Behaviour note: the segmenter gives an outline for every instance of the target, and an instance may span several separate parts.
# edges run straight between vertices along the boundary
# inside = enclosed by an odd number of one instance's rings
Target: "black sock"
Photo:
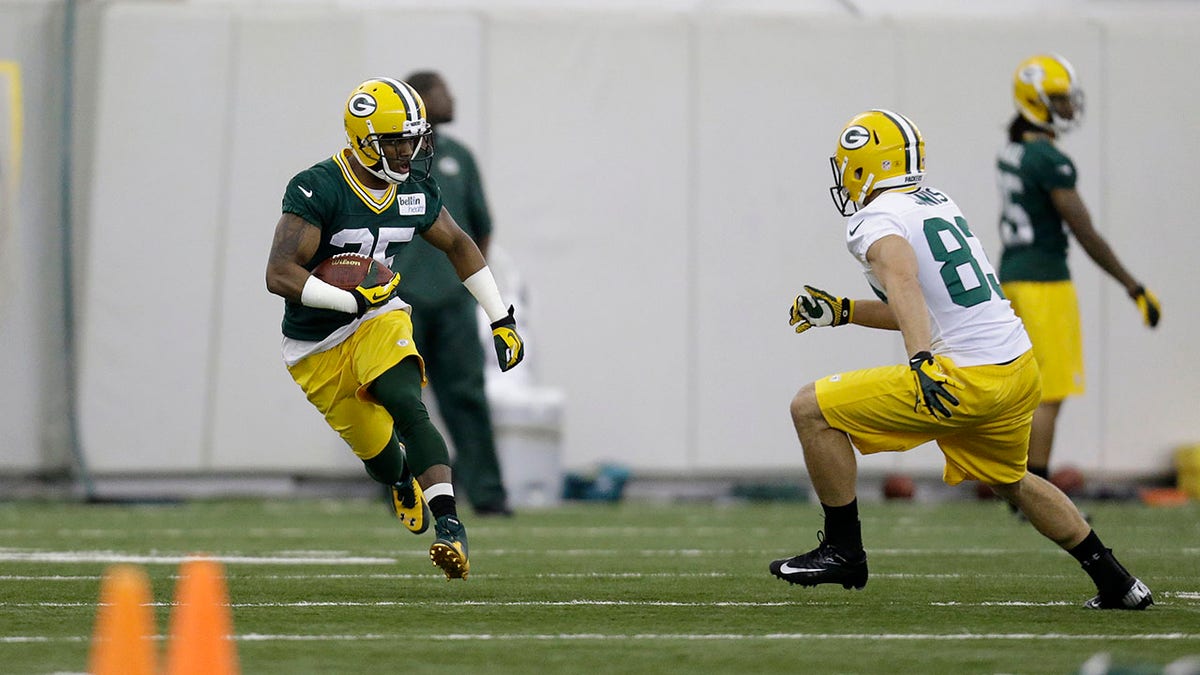
[[[825,516],[825,536],[828,543],[848,551],[855,552],[863,550],[861,531],[861,526],[858,515],[857,500],[855,499],[845,506],[833,507],[822,504]]]
[[[431,513],[435,520],[443,516],[452,516],[457,518],[456,503],[455,497],[451,495],[439,495],[428,502]]]
[[[1107,549],[1093,530],[1081,543],[1069,550],[1070,554],[1078,560],[1086,573],[1090,576],[1102,595],[1122,595],[1127,589],[1131,575],[1113,556],[1111,549]]]

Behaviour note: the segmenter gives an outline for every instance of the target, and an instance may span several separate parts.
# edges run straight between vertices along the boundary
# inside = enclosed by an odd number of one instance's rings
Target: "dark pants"
[[[506,493],[502,480],[484,385],[484,351],[479,336],[474,298],[467,297],[466,301],[430,307],[414,305],[413,322],[416,345],[425,362],[429,382],[455,451],[453,470],[455,484],[475,507],[506,505]]]

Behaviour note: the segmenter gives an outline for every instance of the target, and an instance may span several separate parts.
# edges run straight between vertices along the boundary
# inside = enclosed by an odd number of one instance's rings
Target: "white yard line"
[[[235,636],[235,640],[244,642],[349,641],[403,641],[417,638],[436,641],[626,641],[631,640],[654,641],[810,641],[814,640],[895,641],[1068,641],[1130,641],[1135,642],[1200,641],[1200,633],[1097,634],[1037,633],[908,633],[886,634],[839,633],[773,633],[769,634],[717,633],[617,634],[584,633],[576,634],[441,634],[424,636],[371,634],[352,635],[342,634],[265,634],[250,633]],[[0,636],[0,644],[31,643],[84,642],[90,640],[90,636]],[[164,636],[156,636],[160,641]]]
[[[121,563],[144,564],[169,564],[176,565],[184,561],[194,559],[194,555],[144,555],[130,554],[113,551],[17,551],[9,549],[0,549],[0,562],[73,563]],[[397,558],[354,556],[341,557],[293,556],[269,556],[222,555],[218,554],[210,558],[226,564],[269,565],[375,565],[397,564]]]
[[[280,602],[235,602],[228,605],[233,608],[296,608],[407,607],[425,608],[436,607],[665,607],[706,608],[745,607],[761,608],[786,607],[841,606],[848,603],[810,600],[766,601],[724,601],[702,602],[647,600],[570,599],[554,601],[495,600],[429,601],[380,600],[376,601],[302,601]],[[1033,601],[1011,600],[1003,601],[961,602],[957,601],[934,601],[927,604],[931,607],[1048,607],[1075,606],[1080,603],[1069,601]],[[0,602],[0,608],[91,608],[99,605],[95,602]],[[1200,599],[1200,593],[1162,593],[1163,598],[1172,597],[1187,600]],[[147,606],[160,607],[173,606],[172,602],[152,602]]]

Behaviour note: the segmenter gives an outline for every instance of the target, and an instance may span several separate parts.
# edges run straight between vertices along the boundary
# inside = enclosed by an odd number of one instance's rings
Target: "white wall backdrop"
[[[1081,192],[1101,230],[1134,274],[1159,293],[1166,316],[1158,331],[1143,329],[1132,302],[1078,250],[1071,257],[1084,315],[1089,392],[1063,407],[1055,460],[1110,474],[1133,475],[1165,472],[1175,446],[1200,440],[1197,398],[1200,358],[1187,340],[1200,326],[1190,288],[1200,247],[1188,210],[1192,163],[1200,151],[1193,119],[1200,91],[1178,77],[1200,65],[1192,46],[1200,35],[1200,13],[1186,5],[1063,2],[1047,13],[1017,3],[1007,11],[918,12],[901,17],[871,3],[667,3],[660,9],[458,3],[441,12],[347,2],[151,3],[111,1],[93,13],[94,51],[79,64],[94,96],[78,144],[87,198],[81,206],[81,440],[97,472],[357,471],[357,463],[293,385],[277,353],[282,301],[266,292],[262,275],[284,185],[293,174],[342,147],[341,107],[347,93],[365,77],[433,68],[445,73],[459,102],[459,119],[449,130],[473,145],[481,161],[500,243],[531,285],[540,379],[566,392],[563,465],[573,469],[612,459],[642,472],[687,475],[804,470],[786,409],[797,387],[829,372],[902,360],[899,336],[853,328],[793,335],[785,311],[804,283],[863,298],[869,290],[842,243],[841,220],[828,198],[828,156],[843,122],[862,109],[888,106],[915,119],[927,139],[929,182],[951,193],[993,255],[998,254],[993,160],[1011,116],[1010,75],[1020,59],[1040,50],[1058,51],[1073,60],[1089,98],[1085,125],[1063,143],[1079,167]],[[866,459],[863,470],[898,467],[935,474],[941,466],[936,449]],[[0,469],[27,466],[28,456],[4,454]]]

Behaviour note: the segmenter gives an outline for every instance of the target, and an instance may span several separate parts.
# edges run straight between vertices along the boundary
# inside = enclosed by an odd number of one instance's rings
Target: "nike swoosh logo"
[[[857,230],[861,227],[862,223],[860,221],[860,223],[850,230],[849,234],[850,236],[854,236]]]
[[[299,190],[307,197],[305,198],[310,198],[313,196],[313,192],[303,187],[298,185]]]
[[[791,566],[789,563],[784,563],[780,568],[780,572],[787,574],[798,573],[806,573],[821,572],[825,570],[821,569],[797,568]]]

